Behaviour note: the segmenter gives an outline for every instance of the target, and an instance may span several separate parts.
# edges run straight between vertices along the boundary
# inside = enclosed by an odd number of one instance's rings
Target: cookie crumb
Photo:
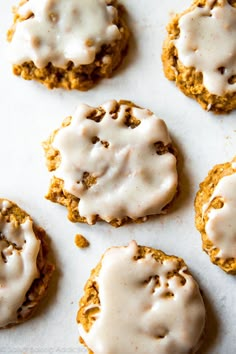
[[[89,242],[84,236],[80,234],[76,234],[75,237],[74,241],[76,246],[80,248],[87,248],[89,246]]]

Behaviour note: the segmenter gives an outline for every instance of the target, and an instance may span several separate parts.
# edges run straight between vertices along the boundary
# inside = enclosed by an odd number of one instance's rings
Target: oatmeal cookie
[[[10,44],[10,55],[14,74],[19,75],[25,79],[38,81],[50,89],[56,88],[88,90],[101,78],[109,78],[121,62],[127,48],[129,32],[124,20],[124,8],[117,4],[117,0],[45,0],[41,1],[35,0],[23,0],[18,7],[14,8],[14,24],[8,32],[8,40]]]
[[[178,14],[172,19],[167,28],[168,34],[163,46],[162,58],[165,76],[170,80],[174,81],[179,89],[186,95],[195,99],[206,110],[211,111],[216,114],[226,113],[236,109],[236,49],[235,45],[236,29],[236,0],[195,0],[189,9],[180,14]]]
[[[69,220],[76,222],[85,222],[93,225],[98,220],[103,220],[115,226],[119,226],[129,221],[145,221],[148,215],[160,214],[166,211],[168,205],[176,194],[177,184],[177,173],[175,152],[165,123],[148,110],[137,107],[132,102],[111,100],[97,108],[83,104],[79,105],[74,115],[66,119],[58,130],[54,131],[47,141],[43,143],[45,151],[47,166],[52,173],[52,177],[49,190],[46,198],[67,207]]]
[[[46,235],[43,229],[35,225],[28,214],[11,201],[4,199],[0,199],[0,249],[1,251],[0,264],[0,328],[8,327],[27,320],[32,314],[48,287],[48,284],[55,267],[47,260],[48,247],[46,241]]]
[[[233,161],[217,165],[211,170],[205,180],[200,184],[200,188],[196,196],[195,203],[195,210],[196,214],[195,221],[197,229],[201,232],[203,249],[209,256],[212,262],[217,265],[229,274],[236,274],[236,204],[236,158]]]
[[[92,272],[84,288],[84,294],[79,303],[80,307],[77,316],[77,321],[79,328],[80,340],[87,348],[90,354],[103,352],[110,353],[123,354],[126,347],[128,353],[146,354],[161,353],[166,354],[173,353],[177,354],[188,353],[195,353],[202,341],[205,324],[205,307],[197,283],[190,274],[183,260],[175,256],[168,256],[161,251],[151,248],[137,245],[133,240],[128,247],[113,247],[107,250],[99,263]]]

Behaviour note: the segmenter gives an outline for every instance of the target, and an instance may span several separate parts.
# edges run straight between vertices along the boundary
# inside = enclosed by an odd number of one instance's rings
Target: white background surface
[[[32,319],[25,323],[0,332],[0,353],[78,353],[87,352],[78,343],[77,325],[75,320],[78,301],[82,294],[83,286],[90,273],[90,269],[94,267],[107,247],[114,245],[125,245],[133,238],[140,244],[161,249],[168,254],[174,254],[184,258],[203,291],[208,313],[205,342],[199,352],[203,354],[232,354],[236,352],[235,324],[236,314],[236,278],[226,274],[211,263],[208,257],[201,249],[201,238],[194,226],[193,202],[199,184],[214,165],[232,159],[236,150],[236,111],[227,116],[215,116],[202,110],[199,105],[179,92],[175,85],[164,78],[160,59],[162,43],[166,33],[165,27],[172,13],[180,11],[190,5],[190,0],[167,0],[163,1],[149,0],[123,0],[129,15],[128,22],[133,34],[129,53],[122,66],[112,79],[102,81],[93,89],[88,92],[65,92],[61,90],[49,91],[40,84],[25,81],[12,75],[6,52],[5,34],[11,23],[11,7],[17,1],[9,0],[0,3],[0,153],[1,168],[0,179],[0,196],[13,200],[32,215],[39,225],[45,228],[51,239],[51,246],[57,267],[49,292]],[[73,113],[78,103],[83,102],[96,106],[111,98],[133,100],[136,104],[150,109],[165,120],[179,152],[180,194],[168,215],[154,218],[141,225],[131,225],[116,229],[108,225],[100,224],[93,226],[71,224],[66,218],[67,210],[44,199],[49,183],[49,175],[45,167],[41,142],[48,137],[51,131],[59,126],[63,118]],[[75,233],[82,233],[90,240],[91,246],[85,250],[78,249],[74,244]],[[124,347],[124,354],[129,353]]]

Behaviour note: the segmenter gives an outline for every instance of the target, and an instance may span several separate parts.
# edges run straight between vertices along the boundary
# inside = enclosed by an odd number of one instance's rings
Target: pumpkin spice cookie
[[[25,321],[30,317],[47,289],[54,267],[47,259],[48,247],[45,239],[46,235],[44,230],[34,224],[30,216],[11,201],[4,199],[0,199],[0,249],[1,253],[0,260],[0,328],[5,328]]]
[[[92,271],[84,289],[84,294],[80,301],[80,306],[77,316],[77,321],[79,328],[80,340],[87,348],[90,354],[97,353],[108,353],[123,354],[126,347],[126,353],[149,354],[157,353],[168,354],[173,353],[177,354],[190,353],[195,353],[202,341],[205,324],[205,307],[197,283],[190,274],[183,260],[175,256],[169,256],[158,250],[143,246],[138,246],[134,240],[126,247],[113,247],[107,250],[96,268]]]
[[[50,89],[59,87],[67,89],[87,90],[93,86],[99,78],[110,77],[121,62],[127,48],[129,32],[123,18],[124,9],[114,0],[32,0],[23,0],[18,7],[14,8],[14,24],[8,32],[8,40],[10,44],[10,55],[14,74],[22,76],[26,80],[35,80],[41,82]]]
[[[172,19],[167,28],[168,36],[164,43],[162,57],[165,76],[170,80],[175,81],[178,88],[188,96],[195,99],[206,110],[211,111],[217,114],[229,112],[236,108],[236,49],[235,45],[236,29],[236,0],[195,0],[190,8],[182,13],[177,15]]]
[[[168,205],[176,194],[177,184],[177,176],[175,152],[165,123],[148,110],[137,107],[132,102],[111,100],[97,108],[83,104],[79,105],[74,115],[66,119],[58,130],[54,131],[47,141],[43,144],[45,150],[47,166],[52,175],[50,187],[46,198],[67,207],[69,220],[76,222],[85,222],[93,225],[98,220],[103,220],[115,226],[119,226],[130,221],[145,221],[148,215],[160,214],[166,211]]]
[[[200,185],[200,189],[196,195],[195,204],[196,217],[195,218],[196,226],[202,236],[203,249],[209,256],[212,262],[220,267],[226,272],[232,274],[236,274],[236,188],[236,158],[232,162],[216,165],[209,173],[205,180]]]

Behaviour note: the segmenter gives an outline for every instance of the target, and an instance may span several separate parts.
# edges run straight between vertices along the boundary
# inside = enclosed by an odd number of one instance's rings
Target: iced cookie
[[[14,24],[8,32],[8,39],[10,43],[10,59],[13,65],[14,74],[19,75],[28,80],[34,79],[42,83],[50,89],[57,87],[68,89],[86,90],[92,87],[99,78],[110,77],[112,73],[120,63],[127,47],[129,32],[122,17],[123,8],[117,4],[117,0],[23,0],[18,7],[14,9]]]
[[[103,220],[115,226],[119,226],[129,221],[145,220],[146,216],[163,213],[175,195],[177,186],[177,176],[175,152],[165,123],[148,110],[137,107],[132,102],[111,100],[97,108],[83,104],[79,105],[74,115],[66,119],[58,130],[54,131],[44,145],[48,169],[52,172],[51,184],[46,198],[66,206],[68,210],[68,218],[74,222],[85,222],[93,225],[98,220]]]
[[[188,96],[195,99],[206,110],[211,111],[217,114],[229,112],[236,108],[236,48],[235,44],[236,32],[236,0],[226,1],[228,0],[195,0],[190,8],[182,13],[177,15],[172,19],[167,28],[168,36],[164,43],[162,57],[165,75],[170,80],[174,80],[178,88]]]
[[[174,256],[169,256],[158,250],[138,245],[133,240],[128,247],[114,247],[107,250],[96,268],[92,271],[84,289],[84,294],[80,301],[80,308],[77,315],[77,320],[79,327],[80,340],[88,349],[90,354],[107,353],[124,354],[124,347],[127,353],[146,354],[160,353],[165,354],[172,354],[195,353],[200,344],[205,324],[205,307],[197,283],[190,274],[183,260]]]
[[[195,203],[196,219],[195,217],[196,226],[202,235],[203,249],[209,256],[212,262],[220,267],[226,272],[232,274],[236,274],[236,158],[233,161],[215,166],[209,173],[205,180],[200,185],[200,189],[196,196]]]
[[[0,328],[4,328],[24,321],[29,318],[47,289],[54,267],[47,259],[48,248],[46,243],[44,230],[35,225],[29,215],[15,204],[5,199],[0,199],[0,248],[1,252],[0,261]]]

